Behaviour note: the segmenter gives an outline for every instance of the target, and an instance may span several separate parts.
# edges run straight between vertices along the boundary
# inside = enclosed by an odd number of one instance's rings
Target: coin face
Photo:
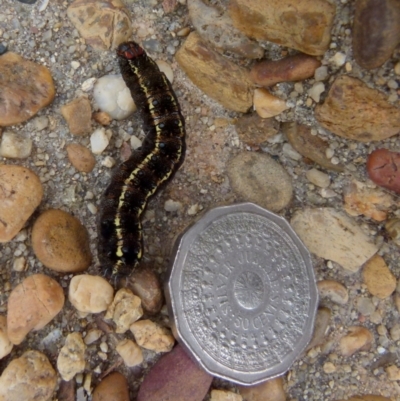
[[[178,239],[175,248],[175,255],[166,286],[166,292],[175,334],[194,357],[209,373],[240,384],[249,385],[256,384],[286,372],[311,339],[318,298],[310,254],[286,221],[281,217],[250,203],[217,208],[207,213]]]

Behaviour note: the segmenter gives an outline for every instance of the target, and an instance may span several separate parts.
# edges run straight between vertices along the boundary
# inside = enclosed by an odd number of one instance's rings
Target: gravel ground
[[[66,16],[66,8],[72,1],[51,0],[44,11],[37,11],[42,2],[30,6],[11,0],[1,0],[0,15],[0,43],[7,44],[9,50],[46,66],[51,70],[55,82],[57,94],[53,103],[38,114],[49,118],[50,127],[40,132],[34,130],[34,119],[12,128],[16,132],[30,135],[34,143],[32,155],[24,161],[4,159],[0,163],[24,165],[39,174],[44,185],[45,195],[39,209],[29,221],[25,230],[29,233],[33,220],[47,208],[61,208],[79,218],[89,231],[92,250],[96,255],[96,217],[94,205],[99,205],[101,195],[110,180],[111,170],[101,165],[101,160],[110,155],[119,162],[121,137],[127,132],[142,136],[141,123],[135,117],[122,121],[113,121],[110,127],[113,133],[110,145],[99,157],[94,170],[88,174],[80,174],[69,164],[64,147],[73,140],[59,108],[80,94],[82,83],[90,78],[118,72],[114,51],[95,52],[85,44]],[[231,190],[225,172],[225,164],[228,158],[247,148],[239,142],[234,126],[230,125],[216,130],[210,129],[219,117],[230,120],[240,115],[226,110],[193,86],[174,60],[174,54],[184,39],[172,36],[170,32],[189,25],[186,6],[180,4],[172,14],[164,14],[160,2],[140,0],[126,4],[133,17],[134,35],[139,29],[144,39],[153,39],[157,45],[151,57],[167,61],[175,71],[174,85],[186,122],[188,136],[186,162],[175,177],[149,204],[144,221],[145,243],[145,262],[151,262],[157,272],[164,275],[174,237],[195,218],[187,212],[196,204],[200,210],[237,201]],[[288,400],[338,400],[359,393],[382,394],[395,400],[400,398],[400,388],[397,382],[389,380],[385,367],[398,361],[398,343],[386,332],[400,319],[392,298],[381,301],[368,295],[360,273],[350,274],[336,265],[313,257],[317,279],[333,279],[345,284],[351,298],[344,307],[323,301],[332,311],[327,349],[316,357],[305,355],[298,360],[285,378]],[[42,271],[55,278],[66,289],[72,275],[60,276],[44,268],[33,254],[29,238],[22,238],[0,245],[0,313],[6,313],[9,293],[24,277]],[[336,1],[338,9],[332,36],[332,43],[323,60],[329,60],[339,50],[348,56],[348,60],[354,67],[351,74],[390,96],[386,78],[392,74],[390,63],[370,73],[357,68],[351,57],[351,17],[354,7],[351,1]],[[50,347],[44,347],[43,338],[58,329],[66,333],[73,331],[85,332],[100,321],[94,314],[81,320],[67,301],[62,312],[41,331],[33,333],[7,357],[0,361],[0,372],[13,359],[28,349],[44,350],[54,366],[63,339],[56,340]],[[284,217],[290,218],[296,210],[309,206],[330,206],[342,211],[342,196],[322,199],[304,175],[306,165],[283,154],[283,141],[261,149],[275,157],[293,178],[295,196],[291,206],[284,211]],[[351,176],[366,181],[365,158],[377,144],[357,143],[323,132],[330,139],[330,146],[341,163],[354,166],[342,174],[331,173],[332,181],[330,188],[339,194]],[[357,302],[361,297],[369,298],[382,317],[378,322],[368,318],[363,324],[375,335],[375,343],[370,350],[360,352],[349,358],[341,357],[334,348],[348,326],[360,324]],[[381,225],[360,217],[358,223],[368,230],[382,246],[380,251],[395,276],[399,278],[398,248],[386,239]],[[110,345],[106,360],[99,359],[97,347],[89,347],[87,360],[93,375],[93,386],[97,383],[100,376],[118,361],[118,356],[113,350],[113,335],[103,338]],[[138,384],[153,360],[151,353],[145,353],[146,361],[140,368],[118,368],[129,378],[132,396],[136,394]],[[278,119],[285,121],[295,120],[308,124],[315,124],[312,107],[302,105],[283,113]],[[164,211],[165,200],[182,198],[183,210],[173,214]],[[13,259],[21,255],[27,258],[29,270],[21,273],[11,270]],[[396,136],[378,144],[393,149],[400,147]],[[279,90],[287,97],[293,89],[293,84],[282,84]],[[334,373],[324,373],[323,365],[330,361],[337,367]],[[281,52],[277,45],[266,45],[273,58]],[[218,162],[208,170],[207,159],[218,154]],[[330,82],[341,71],[330,68]],[[215,380],[215,386],[231,388],[230,384]],[[88,272],[97,275],[97,268],[94,263]],[[87,146],[90,140],[85,136],[79,142]],[[76,70],[71,65],[71,61],[78,61],[80,65]],[[305,92],[312,84],[304,81]],[[398,61],[400,54],[398,49],[393,58]]]

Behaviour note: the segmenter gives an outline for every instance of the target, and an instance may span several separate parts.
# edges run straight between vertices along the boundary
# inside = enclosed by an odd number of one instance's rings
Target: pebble
[[[327,297],[333,302],[342,305],[346,304],[348,302],[349,298],[348,292],[345,286],[336,281],[332,280],[322,280],[317,283],[317,286],[319,294],[322,298]]]
[[[43,189],[39,178],[34,172],[27,168],[15,165],[0,165],[0,188],[3,188],[0,192],[0,243],[9,241],[18,234],[41,201],[43,196]]]
[[[125,377],[121,373],[117,372],[113,372],[108,375],[98,384],[93,392],[92,397],[92,401],[130,401],[128,383]]]
[[[235,127],[238,134],[240,140],[244,142],[250,146],[258,147],[262,143],[266,141],[270,138],[276,135],[279,131],[279,127],[280,123],[274,118],[262,118],[256,113],[249,114],[244,114],[240,116],[236,122]]]
[[[84,371],[85,367],[85,354],[86,346],[83,341],[81,333],[76,332],[68,334],[66,338],[64,346],[61,349],[57,359],[57,369],[63,380],[68,381],[72,379],[75,375]]]
[[[305,208],[296,212],[291,220],[291,225],[310,251],[316,255],[325,259],[334,261],[342,266],[343,268],[352,272],[357,272],[363,264],[375,254],[378,249],[371,239],[364,232],[357,224],[356,221],[341,213],[332,208]]]
[[[363,276],[363,280],[368,290],[372,295],[382,299],[388,298],[395,290],[397,285],[396,278],[392,273],[388,267],[385,261],[380,255],[375,255],[365,263],[362,274]]]
[[[72,380],[68,382],[61,380],[60,379],[59,389],[57,395],[58,396],[57,401],[76,401],[75,397],[76,389],[76,381]]]
[[[85,313],[99,313],[105,311],[112,302],[114,290],[107,280],[99,276],[85,275],[78,275],[71,278],[68,297],[73,306],[80,312]]]
[[[243,401],[243,399],[241,395],[234,393],[230,391],[222,390],[217,390],[213,389],[212,391],[211,389],[211,394],[210,401]]]
[[[294,149],[305,157],[313,161],[328,170],[339,172],[344,171],[343,166],[339,165],[334,165],[328,158],[326,153],[329,149],[329,144],[316,135],[312,135],[310,126],[299,125],[295,122],[289,122],[282,125],[282,129]]]
[[[315,82],[311,88],[308,91],[309,96],[317,103],[320,101],[320,97],[323,92],[325,91],[325,87],[324,83],[320,82]]]
[[[342,337],[339,343],[339,349],[342,355],[346,357],[349,357],[355,353],[362,350],[368,350],[374,339],[373,334],[367,329],[363,327],[359,326],[352,326],[348,328],[349,334]]]
[[[268,92],[268,90],[261,88],[254,89],[253,106],[258,115],[262,118],[270,118],[276,116],[280,114],[288,108],[285,101],[275,96]]]
[[[306,172],[306,176],[309,181],[313,184],[321,188],[325,188],[329,187],[330,183],[330,177],[328,174],[324,173],[319,170],[312,168]]]
[[[116,350],[123,360],[126,366],[131,367],[139,365],[143,362],[143,356],[141,348],[137,344],[131,340],[126,339],[119,342],[116,347]]]
[[[340,67],[344,65],[346,62],[346,56],[344,53],[340,52],[336,52],[332,58],[331,61],[337,66],[335,67]]]
[[[183,206],[181,202],[172,200],[173,199],[168,199],[164,204],[164,210],[168,212],[177,212],[181,210]]]
[[[263,60],[254,64],[250,71],[250,77],[254,83],[261,86],[268,87],[280,82],[294,82],[304,80],[313,76],[322,63],[314,57],[303,54],[296,54],[298,55],[291,56],[278,60]]]
[[[137,137],[133,135],[132,135],[130,139],[130,144],[132,149],[135,150],[141,147],[142,145],[142,141]]]
[[[116,333],[124,333],[130,328],[131,324],[137,321],[143,314],[143,310],[141,306],[141,299],[137,296],[132,293],[129,289],[125,288],[121,288],[115,295],[113,302],[110,304],[104,317],[106,319],[112,319],[116,325]]]
[[[64,295],[62,287],[53,279],[43,274],[33,274],[26,278],[12,290],[8,300],[7,323],[7,331],[9,339],[13,344],[17,345],[21,343],[29,332],[33,330],[36,331],[41,329],[47,325],[61,310],[64,304]]]
[[[207,95],[221,104],[228,109],[239,112],[247,112],[252,105],[252,84],[248,76],[248,72],[246,68],[240,66],[231,60],[223,56],[203,42],[197,33],[192,32],[177,52],[175,58],[179,65],[193,83]],[[220,71],[224,71],[223,75]]]
[[[137,108],[133,100],[129,90],[120,74],[115,75],[111,74],[99,78],[94,86],[93,95],[95,101],[101,111],[107,113],[112,119],[123,120],[132,114]]]
[[[390,335],[393,341],[397,341],[400,340],[400,324],[396,323],[390,330]]]
[[[282,148],[282,153],[287,157],[293,160],[299,161],[302,160],[302,155],[297,152],[289,143],[285,143]]]
[[[49,119],[45,116],[37,116],[33,121],[34,129],[38,131],[42,131],[43,130],[49,126]]]
[[[395,218],[388,220],[385,225],[385,228],[390,237],[396,244],[400,246],[400,218]]]
[[[321,66],[317,68],[314,73],[314,79],[317,81],[323,81],[328,78],[328,67],[326,66]]]
[[[364,316],[368,316],[372,315],[375,311],[375,307],[371,299],[369,298],[363,297],[359,297],[356,301],[357,310]]]
[[[172,84],[174,79],[173,71],[170,65],[171,64],[169,64],[163,60],[156,60],[156,63],[161,72],[163,72],[166,76],[169,82]]]
[[[88,92],[92,90],[97,79],[97,78],[92,77],[87,79],[82,83],[81,88],[83,92]]]
[[[394,69],[394,71],[396,75],[400,75],[400,61],[399,61],[395,64]]]
[[[6,53],[8,49],[7,46],[1,43],[0,44],[0,55],[2,55]]]
[[[336,372],[337,369],[335,365],[331,362],[325,362],[323,366],[323,370],[326,374],[330,374]]]
[[[106,126],[110,125],[112,121],[112,117],[107,113],[102,111],[94,113],[93,114],[92,116],[95,121],[104,126]]]
[[[68,158],[71,163],[78,171],[88,173],[92,171],[94,167],[96,162],[95,158],[88,148],[82,145],[75,143],[73,143],[66,146]]]
[[[277,212],[287,207],[292,199],[293,192],[292,179],[283,167],[266,154],[250,152],[241,152],[230,160],[227,167],[227,172],[231,186],[236,195],[245,201],[252,202],[272,211]]]
[[[85,135],[91,132],[91,118],[92,114],[91,109],[90,102],[87,97],[82,96],[66,104],[61,107],[61,113],[68,125],[71,134],[81,136]]]
[[[57,375],[46,356],[40,352],[35,350],[30,350],[25,352],[18,358],[12,360],[3,371],[0,380],[0,399],[6,401],[49,401],[53,399],[53,394],[56,388],[57,382]]]
[[[105,167],[110,168],[114,167],[116,163],[115,159],[110,156],[107,156],[102,160],[101,165]]]
[[[231,18],[227,12],[223,13],[217,8],[208,6],[200,0],[190,0],[188,4],[189,17],[196,31],[204,41],[210,43],[211,47],[216,49],[222,53],[228,51],[249,59],[259,59],[263,57],[265,50],[255,42],[251,40],[239,30],[233,26]]]
[[[91,149],[93,154],[100,154],[105,150],[109,143],[109,139],[104,128],[97,128],[91,135],[90,139]]]
[[[23,135],[17,134],[11,131],[4,131],[1,137],[0,146],[0,157],[21,159],[28,158],[32,151],[32,140]]]
[[[388,376],[389,380],[397,381],[400,380],[400,368],[395,365],[390,365],[385,369]]]
[[[353,46],[354,58],[360,66],[366,69],[371,69],[379,67],[389,59],[397,46],[400,42],[400,5],[397,0],[358,0],[355,4],[355,11],[353,27]]]
[[[283,385],[283,380],[280,376],[279,378],[271,379],[261,384],[250,386],[238,386],[239,391],[245,401],[286,401],[286,396]]]
[[[55,271],[64,273],[69,272],[80,272],[87,269],[90,265],[92,260],[90,245],[89,235],[86,229],[78,219],[66,212],[56,209],[49,209],[41,214],[34,224],[32,231],[32,248],[37,258],[47,267]]]
[[[176,401],[202,401],[207,394],[212,381],[212,376],[207,373],[190,358],[181,346],[177,345],[173,350],[160,358],[145,377],[139,389],[137,401],[160,401],[160,393],[166,401],[169,399]]]
[[[129,287],[133,293],[140,297],[142,307],[147,314],[153,315],[158,313],[162,307],[164,299],[160,279],[154,271],[148,268],[142,268],[134,271],[129,281]]]
[[[328,48],[331,38],[331,31],[335,14],[335,6],[327,1],[319,0],[307,0],[300,2],[293,0],[282,0],[270,2],[266,8],[263,3],[256,1],[238,0],[229,4],[229,11],[235,27],[251,38],[263,41],[269,41],[277,43],[282,46],[286,46],[311,55],[323,55]]]
[[[400,130],[400,116],[399,109],[386,101],[386,95],[375,89],[371,89],[364,83],[358,79],[344,75],[340,75],[333,83],[323,104],[317,105],[315,109],[315,117],[322,127],[340,136],[345,138],[362,142],[379,141],[390,137],[397,134]],[[358,113],[353,113],[355,109]]]
[[[361,396],[357,396],[349,398],[346,401],[392,401],[389,398],[377,395],[359,395]],[[337,400],[340,401],[344,401],[346,400]]]
[[[87,345],[93,344],[95,342],[101,337],[103,333],[101,330],[97,329],[90,329],[84,338],[84,343]]]
[[[55,89],[52,77],[50,71],[45,67],[23,58],[16,53],[8,52],[0,57],[0,85],[2,89],[2,101],[0,104],[0,126],[6,126],[15,125],[25,121],[34,116],[37,112],[51,103],[55,96]]]
[[[377,149],[368,156],[366,168],[369,177],[375,184],[400,194],[400,153],[390,151],[386,149]]]
[[[68,18],[88,45],[92,46],[95,50],[105,50],[114,49],[121,43],[130,39],[132,34],[132,29],[131,18],[123,3],[119,0],[106,0],[99,2],[96,0],[76,0],[68,6],[67,11]]]
[[[173,348],[175,341],[173,336],[171,332],[167,328],[163,327],[156,323],[149,320],[141,320],[134,323],[130,326],[130,329],[133,334],[138,345],[144,348],[158,353],[163,352],[169,352]]]
[[[391,195],[379,189],[370,188],[365,184],[354,179],[352,182],[345,186],[343,191],[344,197],[344,208],[349,215],[354,216],[364,215],[365,216],[373,219],[379,222],[386,220],[389,209],[395,202]]]
[[[2,315],[0,315],[0,360],[6,356],[10,353],[13,347],[13,345],[9,339],[8,337],[7,328],[7,320],[6,316]]]
[[[327,331],[331,318],[332,313],[330,309],[326,307],[319,307],[317,312],[315,321],[314,325],[314,329],[313,336],[308,346],[307,347],[307,351],[315,347],[322,345],[325,340]]]

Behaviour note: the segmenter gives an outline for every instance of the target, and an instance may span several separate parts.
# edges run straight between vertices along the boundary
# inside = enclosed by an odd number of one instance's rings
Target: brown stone
[[[295,150],[305,157],[313,161],[326,169],[338,172],[342,172],[344,170],[343,166],[339,164],[337,165],[333,164],[326,156],[326,151],[330,145],[319,137],[311,134],[311,127],[303,125],[299,125],[295,122],[289,122],[282,124],[282,129],[291,144]]]
[[[18,124],[29,119],[33,116],[40,110],[51,103],[55,96],[55,89],[52,77],[50,71],[45,67],[25,59],[17,54],[8,52],[0,57],[0,126],[6,126]]]
[[[283,386],[283,381],[281,377],[270,380],[258,385],[246,387],[244,386],[239,386],[239,391],[242,396],[244,401],[286,401],[286,395]]]
[[[374,339],[373,334],[367,329],[363,327],[357,326],[352,326],[348,328],[349,334],[342,337],[339,343],[339,349],[342,355],[348,357],[354,354],[355,352],[369,349]]]
[[[62,380],[59,385],[59,387],[57,395],[57,400],[60,401],[75,401],[75,398],[76,384],[75,380],[66,381]]]
[[[92,0],[76,0],[67,8],[67,14],[70,20],[80,34],[85,40],[87,44],[91,45],[94,49],[101,50],[115,49],[121,43],[130,39],[132,33],[131,18],[124,5],[120,0],[106,0],[102,1]]]
[[[22,228],[41,201],[43,196],[43,189],[39,177],[32,171],[25,167],[13,165],[0,165],[0,243],[10,241]]]
[[[315,116],[318,122],[325,128],[336,134],[345,138],[363,142],[377,141],[385,139],[400,133],[400,109],[388,103],[384,94],[376,90],[370,88],[358,79],[343,75],[341,75],[334,82],[323,105],[317,105],[315,109]]]
[[[241,141],[242,141],[251,146],[258,146],[269,138],[273,137],[278,133],[280,122],[274,118],[261,118],[256,112],[251,114],[242,115],[237,121],[235,127]]]
[[[100,124],[104,126],[108,126],[112,122],[112,118],[111,117],[108,113],[104,112],[97,112],[93,114],[93,119]]]
[[[137,401],[167,401],[171,400],[178,401],[202,401],[207,393],[212,381],[212,376],[207,373],[194,362],[186,353],[180,345],[177,345],[172,351],[161,357],[145,377],[142,383],[137,397]]]
[[[325,0],[304,0],[300,2],[295,0],[269,0],[267,8],[264,2],[257,0],[234,0],[230,2],[229,10],[234,24],[237,28],[250,37],[260,40],[267,40],[285,46],[296,49],[307,54],[314,55],[323,55],[328,48],[331,36],[330,32],[332,27],[335,14],[335,6]]]
[[[28,333],[33,330],[40,330],[52,320],[60,311],[64,304],[64,294],[61,286],[54,279],[42,274],[36,274],[26,278],[12,290],[8,301],[7,324],[7,328],[8,336],[11,342],[16,345],[20,344]]]
[[[314,326],[314,330],[312,339],[307,347],[307,350],[323,344],[326,337],[326,333],[332,314],[330,309],[326,307],[319,307],[317,313]]]
[[[360,66],[366,69],[371,69],[379,67],[389,59],[397,46],[400,42],[400,4],[398,0],[357,0],[355,3],[355,11],[353,27],[353,44],[354,58]]]
[[[258,115],[263,118],[270,118],[276,116],[280,114],[287,109],[286,102],[278,97],[271,94],[267,89],[261,88],[257,88],[254,90],[253,105],[255,110]]]
[[[40,215],[33,226],[32,233],[32,246],[35,254],[40,261],[47,267],[58,272],[79,272],[85,270],[90,266],[92,258],[90,249],[88,232],[78,219],[67,213],[61,210],[49,209]]]
[[[202,41],[197,33],[193,32],[189,36],[176,54],[176,60],[194,84],[200,88],[206,94],[220,103],[228,109],[241,112],[246,112],[252,105],[252,84],[248,77],[248,71],[244,68],[237,65],[210,48]]]
[[[90,102],[86,97],[80,97],[68,103],[61,107],[61,112],[63,116],[67,122],[70,132],[75,135],[83,135],[87,134],[91,132],[91,115],[92,117]]]
[[[347,303],[349,298],[348,292],[345,286],[338,282],[333,280],[322,280],[317,283],[318,292],[321,298],[327,297],[333,302],[337,303],[342,305]]]
[[[392,240],[398,245],[400,246],[400,218],[394,218],[389,220],[388,220],[385,225],[385,229],[389,235]]]
[[[85,146],[78,144],[74,143],[70,144],[66,147],[68,158],[73,166],[79,171],[88,173],[92,171],[95,165],[96,160],[92,153]]]
[[[303,80],[312,77],[315,71],[322,63],[314,57],[303,54],[299,54],[291,56],[278,60],[264,60],[257,63],[253,66],[250,72],[250,77],[255,84],[268,87],[280,82],[290,82]]]
[[[386,149],[377,149],[368,156],[367,163],[367,172],[370,179],[376,184],[400,194],[400,153],[390,151]]]
[[[95,389],[92,396],[92,401],[130,401],[129,394],[128,384],[126,379],[121,373],[117,372],[113,372],[104,378],[98,386]]]
[[[396,279],[386,264],[386,263],[382,257],[378,255],[374,255],[370,260],[365,263],[363,270],[363,279],[369,291],[372,295],[382,299],[388,298],[396,289]]]

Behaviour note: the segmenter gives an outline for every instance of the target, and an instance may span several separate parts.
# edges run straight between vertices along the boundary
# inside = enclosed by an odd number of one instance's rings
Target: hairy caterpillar
[[[117,52],[120,69],[124,80],[143,119],[145,138],[140,149],[136,150],[128,160],[119,166],[103,196],[99,226],[99,259],[104,276],[116,278],[128,276],[137,265],[142,256],[142,235],[141,216],[149,199],[165,181],[169,179],[183,162],[185,149],[185,135],[184,120],[176,97],[170,84],[165,75],[139,45],[134,42],[125,42],[118,47]]]

